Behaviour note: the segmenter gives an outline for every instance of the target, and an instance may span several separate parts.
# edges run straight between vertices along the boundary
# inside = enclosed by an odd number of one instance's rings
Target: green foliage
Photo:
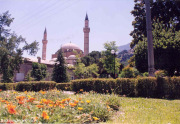
[[[143,75],[143,77],[148,77],[149,75],[149,73],[148,72],[144,72]]]
[[[67,68],[65,64],[65,60],[64,59],[62,50],[59,50],[58,53],[57,59],[53,69],[52,80],[58,83],[67,82],[69,81],[68,73],[67,72]]]
[[[167,76],[168,72],[167,74],[167,71],[163,70],[157,70],[155,73],[155,77],[163,77]]]
[[[89,91],[88,92],[92,90],[98,93],[113,93],[117,94],[122,95],[133,97],[141,97],[160,98],[179,99],[180,97],[180,90],[179,92],[180,86],[180,77],[176,77],[168,78],[170,77],[163,78],[157,77],[159,78],[140,77],[142,78],[135,78],[137,79],[131,78],[133,79],[128,78],[108,79],[86,79],[76,80],[72,81],[72,85],[71,86],[73,91],[78,92],[82,89],[85,91]]]
[[[155,69],[158,70],[158,69],[165,70],[167,71],[169,76],[173,76],[175,71],[177,71],[177,74],[180,75],[180,55],[179,57],[180,51],[180,33],[179,31],[175,31],[175,24],[172,22],[170,22],[171,26],[170,28],[166,28],[166,27],[162,22],[158,22],[153,24],[155,28],[154,27],[153,34],[153,41],[154,53]],[[147,40],[145,37],[143,41],[138,43],[135,48],[135,65],[136,67],[141,73],[149,71],[148,70],[148,63],[147,44]]]
[[[77,64],[75,66],[75,70],[73,70],[75,75],[78,77],[76,78],[80,78],[79,79],[83,77],[84,78],[94,77],[98,77],[99,76],[98,71],[98,66],[95,64],[90,65],[86,67],[85,66],[83,63],[82,64],[80,59],[77,59]]]
[[[95,63],[96,64],[100,63],[99,62],[100,57],[101,59],[101,53],[98,51],[92,51],[92,52],[88,54],[88,55],[81,58],[81,62],[86,66],[88,66]]]
[[[23,52],[26,51],[31,55],[35,55],[37,53],[38,49],[38,42],[34,41],[33,43],[29,44],[27,42],[22,36],[18,36],[14,33],[16,32],[10,33],[10,29],[7,28],[9,28],[11,23],[13,22],[14,18],[11,18],[11,16],[8,11],[0,15],[0,54],[0,74],[3,74],[2,81],[3,82],[13,82],[13,79],[14,73],[20,69],[20,65],[23,63],[22,56]],[[21,42],[22,43],[26,44],[22,47],[20,47]]]
[[[25,78],[26,81],[33,81],[35,79],[33,78],[32,78],[31,74],[32,70],[29,70]]]
[[[130,67],[126,67],[124,68],[123,68],[121,73],[120,76],[122,78],[135,78],[139,75],[140,75],[139,71],[135,68]]]
[[[18,82],[16,86],[16,90],[19,91],[35,91],[46,90],[50,90],[55,88],[56,86],[56,82],[52,81],[32,81],[28,82]]]
[[[0,83],[0,89],[5,90],[15,90],[16,84],[17,83]]]
[[[152,23],[160,21],[160,22],[163,21],[163,25],[164,23],[166,28],[170,28],[171,26],[172,25],[168,22],[171,20],[173,20],[174,23],[177,23],[176,27],[175,25],[175,29],[177,32],[180,28],[180,22],[179,24],[180,19],[179,15],[180,9],[180,4],[179,0],[166,0],[162,1],[158,0],[150,0],[151,16],[151,21]],[[134,10],[131,11],[131,13],[134,17],[134,22],[133,20],[132,24],[135,30],[131,31],[130,36],[132,36],[133,39],[130,45],[132,49],[140,40],[140,42],[143,41],[143,34],[146,38],[147,37],[146,24],[145,0],[135,0]]]
[[[108,72],[106,73],[114,74],[114,62],[115,64],[115,73],[118,74],[119,72],[120,62],[119,64],[120,60],[121,59],[115,58],[115,61],[114,58],[115,56],[111,54],[111,50],[114,50],[115,52],[117,51],[117,47],[115,41],[110,41],[112,42],[108,42],[104,43],[104,47],[106,50],[107,51],[102,51],[102,58],[100,60],[103,64],[103,68]]]
[[[31,76],[37,81],[39,81],[43,79],[47,76],[47,65],[43,64],[40,64],[36,62],[34,62],[32,63],[32,67]]]
[[[67,83],[56,83],[56,89],[58,90],[71,91],[72,90],[71,86],[71,82]]]

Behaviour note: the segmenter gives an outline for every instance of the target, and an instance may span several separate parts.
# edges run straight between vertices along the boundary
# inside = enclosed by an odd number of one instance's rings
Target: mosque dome
[[[71,43],[69,43],[62,45],[62,47],[60,48],[65,49],[76,49],[81,50],[76,44],[69,42]]]
[[[75,55],[71,55],[67,58],[70,59],[76,59],[76,56]]]

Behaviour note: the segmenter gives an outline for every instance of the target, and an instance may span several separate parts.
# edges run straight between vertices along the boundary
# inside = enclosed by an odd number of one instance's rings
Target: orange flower
[[[77,98],[80,100],[82,100],[82,98]]]
[[[15,123],[11,120],[9,120],[5,123],[9,124],[13,124]]]
[[[0,93],[2,90],[3,89],[0,89]]]
[[[66,107],[62,104],[60,104],[59,106],[60,108],[64,108]]]
[[[36,105],[36,107],[40,108],[44,108],[44,106],[42,105]]]
[[[44,91],[40,91],[40,93],[44,95],[46,92]]]
[[[21,101],[26,97],[24,96],[18,96],[15,98]]]
[[[28,100],[31,102],[32,102],[37,98],[30,97]]]
[[[21,105],[25,103],[23,101],[19,101],[19,102],[17,103]]]
[[[10,114],[16,114],[16,109],[15,111],[16,106],[12,105],[7,105],[8,111]]]
[[[71,99],[69,98],[65,99],[69,102]]]
[[[83,90],[84,89],[80,89],[81,93]]]
[[[48,103],[53,102],[51,100],[43,99],[41,101],[46,104],[50,104]]]
[[[6,100],[1,100],[1,102],[6,102]]]
[[[47,119],[49,119],[49,117],[46,111],[43,111],[42,115],[43,119],[49,120]]]
[[[70,106],[73,107],[77,105],[78,104],[73,103],[69,103]]]
[[[64,104],[66,100],[67,99],[63,99],[61,102]]]
[[[80,102],[78,100],[74,100],[74,103],[77,104]]]

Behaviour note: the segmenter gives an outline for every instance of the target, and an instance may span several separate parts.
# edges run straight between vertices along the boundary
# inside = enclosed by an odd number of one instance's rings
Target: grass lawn
[[[123,123],[134,124],[138,123],[147,124],[170,124],[179,124],[180,122],[180,100],[166,100],[162,99],[140,98],[134,98],[120,97],[120,102],[121,106],[120,111],[115,114],[112,121],[107,121],[110,123]]]

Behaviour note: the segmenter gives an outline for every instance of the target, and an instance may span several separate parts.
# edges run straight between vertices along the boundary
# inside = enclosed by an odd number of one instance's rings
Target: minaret
[[[46,51],[47,41],[48,43],[47,38],[47,34],[46,27],[44,33],[44,34],[42,42],[43,43],[42,54],[42,60],[46,60]]]
[[[87,13],[86,12],[85,23],[85,27],[83,28],[84,34],[84,56],[88,55],[89,51],[89,34],[90,30],[89,26],[89,22]]]

